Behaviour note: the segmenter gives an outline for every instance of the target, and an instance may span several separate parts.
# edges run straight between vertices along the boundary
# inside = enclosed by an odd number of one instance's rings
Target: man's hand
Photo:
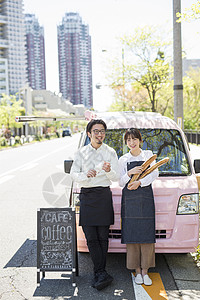
[[[130,190],[135,190],[140,186],[141,182],[139,181],[135,181],[131,183],[128,188]]]
[[[93,169],[90,169],[87,174],[87,177],[96,177],[97,172]]]
[[[102,170],[104,170],[106,172],[110,172],[111,168],[111,167],[109,162],[104,162],[103,167],[102,165]]]

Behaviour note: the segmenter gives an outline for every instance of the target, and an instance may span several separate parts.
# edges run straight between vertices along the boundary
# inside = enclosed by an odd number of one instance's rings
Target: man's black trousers
[[[98,273],[103,271],[105,270],[106,262],[106,256],[108,249],[109,226],[82,226],[87,242],[87,244],[92,261],[94,265],[94,273]]]

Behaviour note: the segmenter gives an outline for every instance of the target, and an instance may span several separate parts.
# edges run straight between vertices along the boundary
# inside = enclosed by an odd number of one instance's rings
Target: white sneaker
[[[148,286],[152,285],[152,281],[147,274],[143,276],[143,280],[144,284]]]
[[[143,284],[143,279],[141,274],[137,274],[137,276],[135,278],[135,283],[138,284]]]

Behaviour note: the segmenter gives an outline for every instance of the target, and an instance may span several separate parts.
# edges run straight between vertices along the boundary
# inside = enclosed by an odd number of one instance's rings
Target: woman
[[[136,270],[135,282],[138,284],[152,285],[152,282],[148,275],[148,269],[155,266],[155,210],[153,193],[151,183],[158,177],[158,173],[157,169],[148,175],[141,179],[137,180],[130,184],[128,189],[128,184],[133,174],[140,174],[144,171],[141,165],[153,155],[152,151],[148,150],[143,150],[140,148],[142,141],[140,130],[131,128],[126,131],[124,138],[125,142],[130,150],[127,154],[123,155],[119,160],[120,174],[120,184],[123,188],[122,195],[121,215],[122,219],[122,243],[127,245],[127,268]],[[155,163],[154,161],[151,166]]]

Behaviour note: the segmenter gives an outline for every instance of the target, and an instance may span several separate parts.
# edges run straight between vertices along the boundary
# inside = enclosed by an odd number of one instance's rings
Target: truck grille
[[[156,230],[156,239],[167,239],[171,238],[172,232],[172,230]]]
[[[116,239],[121,239],[121,230],[111,229],[109,231],[109,238]]]
[[[168,239],[170,238],[172,234],[172,230],[156,230],[156,239]],[[110,229],[109,232],[109,238],[116,239],[121,239],[121,230],[115,229]]]

